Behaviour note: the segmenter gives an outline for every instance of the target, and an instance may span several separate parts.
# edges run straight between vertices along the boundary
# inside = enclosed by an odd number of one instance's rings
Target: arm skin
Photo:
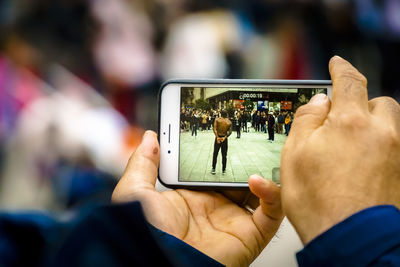
[[[217,127],[217,119],[219,118],[215,118],[213,127],[213,131],[216,138],[218,138]]]
[[[232,133],[232,123],[230,123],[230,125],[228,129],[227,134],[226,136],[222,138],[221,142],[225,141]]]
[[[229,137],[232,133],[232,123],[230,123],[230,126],[227,132],[227,137]]]
[[[229,124],[229,129],[228,127],[227,133],[225,137],[220,138],[220,142],[224,142],[232,133],[232,124],[230,120],[228,118]]]
[[[218,144],[222,142],[223,142],[224,139],[218,136],[218,132],[217,128],[218,126],[218,122],[217,122],[219,118],[216,118],[214,122],[214,124],[213,131],[216,138]]]

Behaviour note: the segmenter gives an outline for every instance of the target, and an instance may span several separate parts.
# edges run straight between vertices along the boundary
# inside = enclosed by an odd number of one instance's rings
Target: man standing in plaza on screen
[[[225,174],[226,170],[227,155],[228,145],[228,138],[232,132],[232,123],[227,117],[227,111],[223,110],[221,112],[221,116],[215,120],[213,130],[215,135],[214,150],[213,154],[212,171],[211,173],[213,174],[217,173],[215,171],[217,161],[217,157],[220,149],[222,154],[222,173]]]

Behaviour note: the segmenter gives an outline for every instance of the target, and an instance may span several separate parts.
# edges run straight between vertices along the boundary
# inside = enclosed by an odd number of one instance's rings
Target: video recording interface
[[[242,183],[247,182],[250,175],[256,174],[279,183],[279,168],[282,148],[290,131],[294,114],[298,107],[307,103],[314,94],[321,93],[327,94],[327,88],[321,88],[231,87],[181,87],[180,136],[179,181],[184,182],[205,182]]]

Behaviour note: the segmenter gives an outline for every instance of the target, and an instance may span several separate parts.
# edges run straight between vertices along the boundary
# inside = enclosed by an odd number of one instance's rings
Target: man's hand
[[[217,143],[219,144],[224,142],[227,137],[226,136],[224,137],[217,137]]]
[[[160,193],[155,190],[155,186],[159,161],[159,147],[155,132],[147,131],[144,136],[142,142],[130,160],[123,176],[115,189],[112,199],[115,202],[140,201],[142,205],[147,220],[156,227],[182,240],[223,264],[230,266],[247,266],[258,256],[274,235],[278,228],[283,217],[280,202],[280,189],[273,182],[265,180],[259,176],[253,175],[249,180],[251,191],[260,198],[260,205],[252,215],[245,209],[237,205],[248,192],[228,192],[224,194],[213,192],[200,192],[185,190],[174,190]],[[224,197],[228,194],[230,198]]]
[[[393,98],[384,97],[376,98],[368,101],[366,78],[355,69],[351,64],[339,57],[333,57],[330,62],[329,68],[333,84],[332,97],[332,104],[326,95],[315,95],[308,104],[301,107],[297,110],[289,136],[283,149],[281,163],[282,201],[283,208],[289,219],[295,227],[303,242],[306,243],[345,218],[365,208],[381,204],[393,204],[400,208],[400,106]]]

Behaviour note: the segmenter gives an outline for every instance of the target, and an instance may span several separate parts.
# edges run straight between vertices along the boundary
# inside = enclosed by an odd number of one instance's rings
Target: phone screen
[[[293,115],[298,107],[307,103],[314,94],[321,93],[327,94],[327,88],[312,88],[244,87],[226,87],[220,88],[208,86],[209,87],[181,87],[180,135],[179,140],[179,182],[197,182],[242,183],[247,182],[249,175],[258,174],[279,184],[279,173],[281,150],[286,140],[293,121]]]

